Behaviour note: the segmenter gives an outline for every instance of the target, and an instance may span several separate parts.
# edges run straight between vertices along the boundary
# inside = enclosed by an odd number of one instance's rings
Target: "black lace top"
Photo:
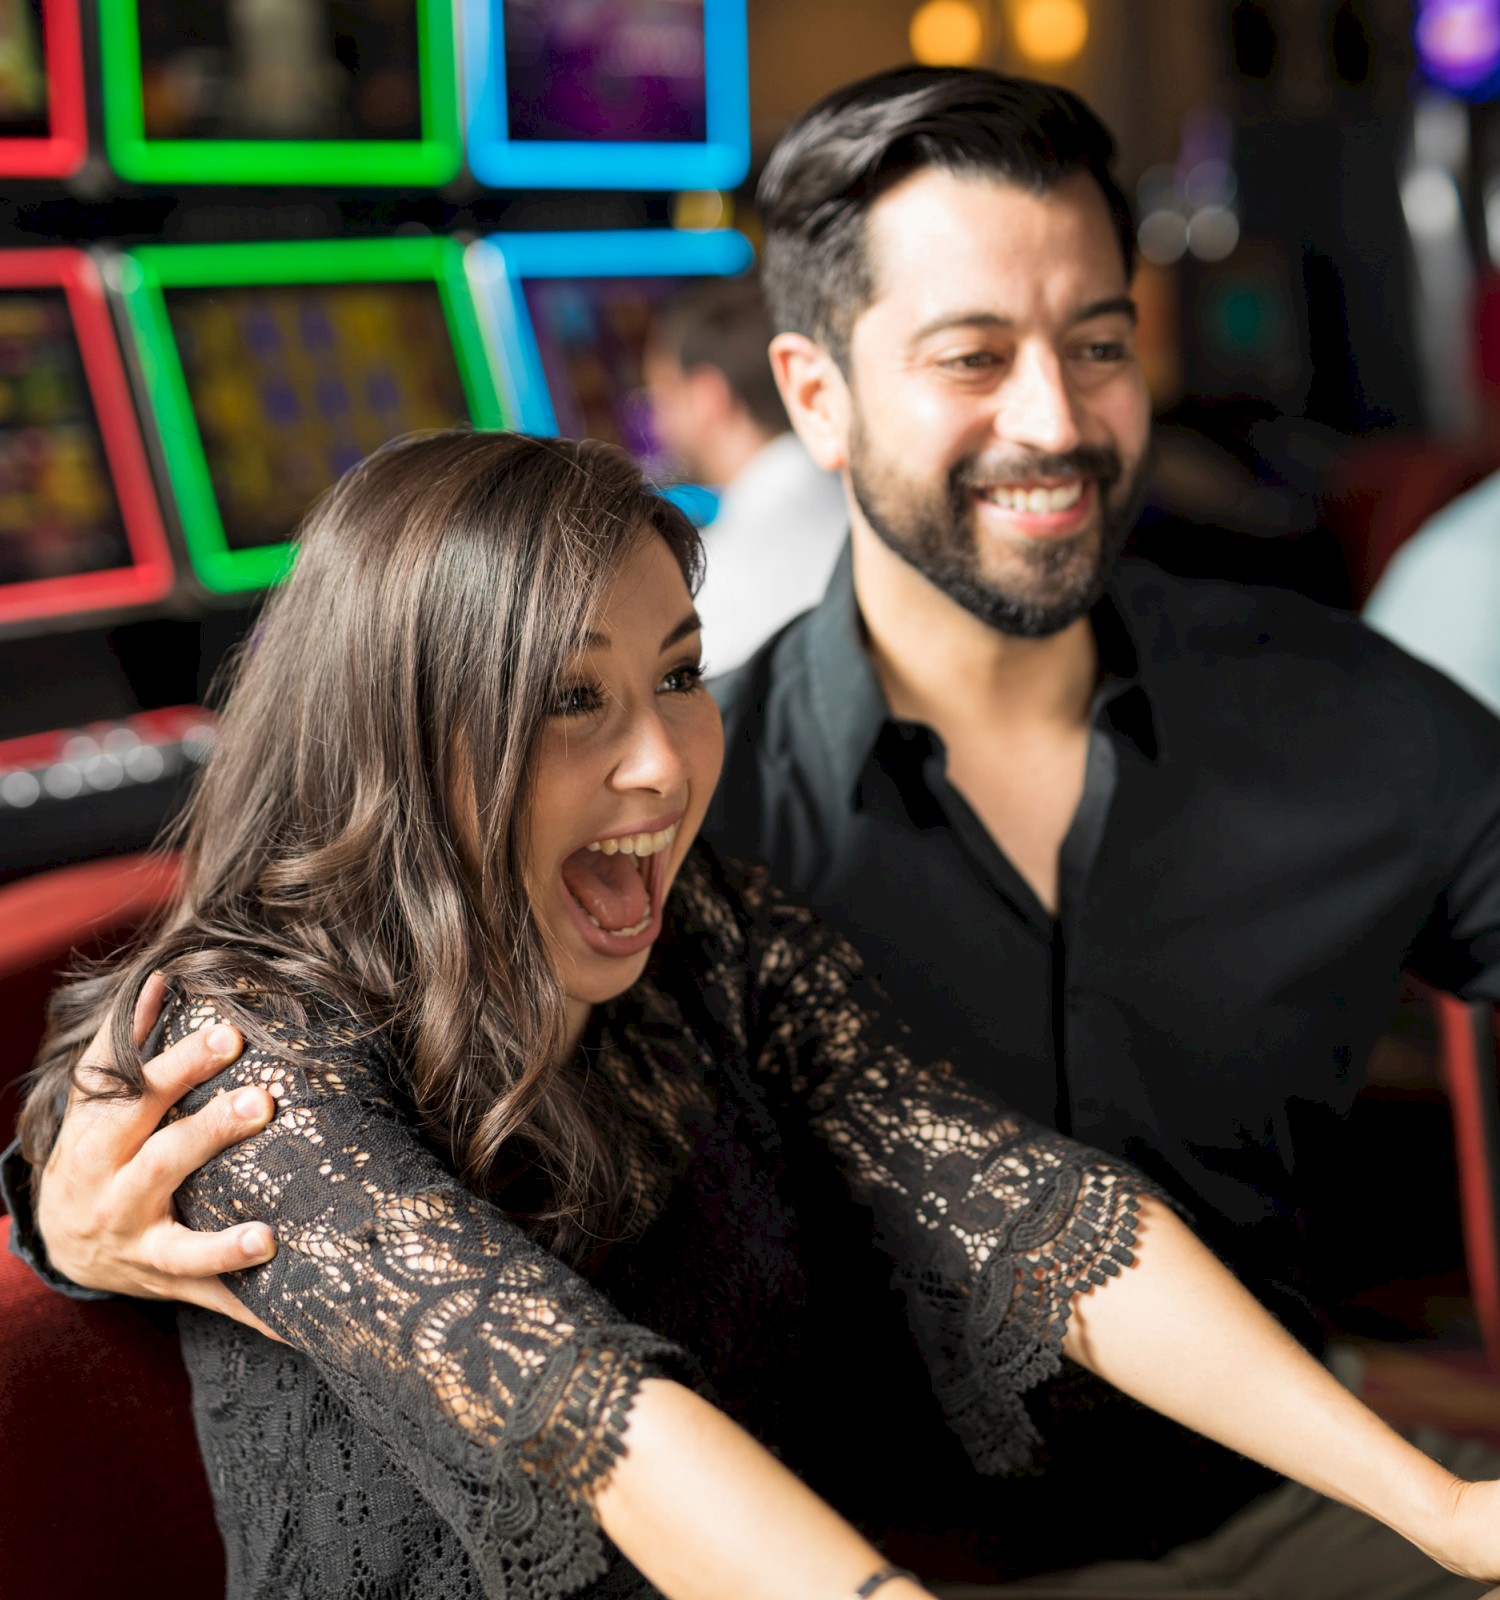
[[[252,1049],[187,1107],[231,1081],[267,1084],[280,1106],[266,1131],[208,1163],[178,1196],[185,1221],[204,1229],[263,1217],[280,1240],[275,1260],[231,1281],[237,1295],[288,1342],[281,1346],[211,1314],[185,1309],[180,1322],[202,1443],[230,1558],[230,1596],[443,1597],[650,1593],[596,1525],[589,1495],[620,1452],[629,1407],[642,1376],[661,1372],[696,1384],[776,1450],[796,1434],[785,1404],[818,1393],[799,1366],[807,1295],[804,1202],[833,1174],[905,1293],[907,1321],[946,1421],[977,1471],[991,1473],[1026,1463],[1036,1435],[1021,1394],[1057,1370],[1071,1298],[1128,1264],[1140,1181],[1129,1169],[995,1107],[939,1065],[917,1065],[848,946],[777,896],[760,875],[723,867],[701,849],[684,867],[650,971],[631,993],[596,1014],[584,1057],[651,1142],[662,1175],[648,1187],[637,1237],[613,1248],[586,1281],[456,1180],[418,1135],[389,1052],[334,1022],[301,1036],[272,1024],[285,1047],[274,1056]],[[169,1041],[208,1020],[201,1008],[174,1001],[165,1021]]]

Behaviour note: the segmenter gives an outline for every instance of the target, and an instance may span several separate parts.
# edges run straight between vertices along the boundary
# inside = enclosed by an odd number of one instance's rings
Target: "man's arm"
[[[222,1024],[196,1031],[145,1064],[146,1092],[138,1099],[95,1099],[75,1088],[43,1174],[33,1184],[34,1217],[52,1269],[82,1287],[138,1297],[186,1301],[224,1314],[271,1334],[219,1280],[219,1274],[262,1263],[276,1254],[270,1227],[258,1221],[212,1233],[195,1232],[179,1223],[171,1197],[185,1179],[216,1154],[267,1126],[276,1106],[266,1089],[242,1088],[219,1096],[195,1114],[164,1125],[163,1118],[188,1090],[212,1078],[239,1055],[243,1042],[236,1028]],[[158,1018],[167,989],[159,975],[144,986],[133,1021],[137,1044],[144,1044]],[[78,1073],[83,1090],[90,1088],[108,1047],[102,1033],[90,1046]]]

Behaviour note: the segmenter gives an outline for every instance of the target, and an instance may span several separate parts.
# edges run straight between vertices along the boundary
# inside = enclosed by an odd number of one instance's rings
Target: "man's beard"
[[[866,521],[883,543],[959,605],[996,630],[1015,637],[1044,638],[1061,631],[1089,611],[1103,593],[1114,564],[1127,539],[1136,514],[1139,471],[1117,503],[1111,500],[1124,472],[1118,453],[1108,446],[1083,446],[1057,455],[1014,451],[964,459],[949,470],[943,495],[924,495],[875,460],[857,410],[851,428],[849,471],[854,497]],[[972,491],[1002,484],[1017,487],[1048,478],[1075,477],[1094,484],[1099,511],[1092,525],[1070,538],[1014,542],[1015,560],[1025,566],[1025,575],[1006,583],[982,570]]]

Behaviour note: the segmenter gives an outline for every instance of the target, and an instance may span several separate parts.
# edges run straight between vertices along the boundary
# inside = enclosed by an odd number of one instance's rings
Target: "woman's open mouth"
[[[663,825],[604,837],[586,844],[563,861],[561,874],[579,932],[590,947],[607,955],[633,955],[653,942],[659,932],[667,864],[679,832],[677,817]]]

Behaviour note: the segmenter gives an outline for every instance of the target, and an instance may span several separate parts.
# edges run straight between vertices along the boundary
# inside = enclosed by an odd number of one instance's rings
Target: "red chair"
[[[43,1032],[46,999],[75,955],[98,956],[119,947],[141,923],[168,904],[179,880],[176,857],[156,855],[125,857],[58,869],[0,886],[0,1029],[0,1146],[9,1141],[20,1102],[20,1079],[33,1063]]]
[[[1430,996],[1439,1039],[1443,1078],[1452,1113],[1466,1258],[1472,1300],[1491,1368],[1500,1372],[1500,1079],[1497,1075],[1497,1012],[1489,1002],[1468,1002],[1434,991]]]
[[[8,1249],[11,1220],[0,1216],[0,1440],[0,1595],[90,1600],[102,1594],[138,1600],[222,1600],[225,1559],[190,1415],[189,1386],[170,1319],[131,1302],[78,1302],[49,1291]],[[8,1141],[20,1098],[20,1077],[31,1065],[43,1031],[45,999],[75,954],[104,955],[168,902],[178,879],[175,858],[128,857],[46,872],[0,888],[0,1142]]]
[[[158,1320],[135,1302],[74,1302],[49,1290],[8,1249],[11,1219],[0,1216],[0,1440],[0,1592],[7,1596],[91,1600],[106,1594],[118,1600],[223,1600],[224,1556],[190,1413],[189,1385],[170,1320]]]

